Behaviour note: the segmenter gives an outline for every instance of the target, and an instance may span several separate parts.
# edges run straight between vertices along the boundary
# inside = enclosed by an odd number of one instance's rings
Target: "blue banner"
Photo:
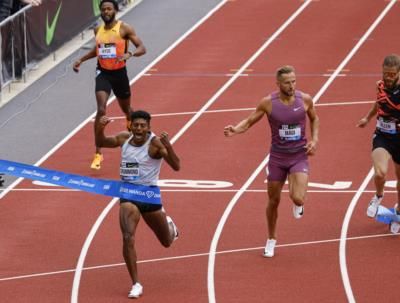
[[[18,177],[27,178],[65,187],[79,190],[113,197],[117,197],[140,202],[155,204],[161,204],[161,196],[159,186],[151,186],[137,185],[125,182],[114,180],[98,179],[79,175],[69,174],[62,172],[16,162],[4,160],[0,160],[0,173],[2,173]]]

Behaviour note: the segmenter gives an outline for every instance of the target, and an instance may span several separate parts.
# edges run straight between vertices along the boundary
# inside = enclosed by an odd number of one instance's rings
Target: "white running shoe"
[[[139,298],[143,293],[143,286],[138,282],[136,282],[132,287],[132,288],[128,295],[128,298]]]
[[[298,206],[295,204],[293,204],[293,214],[296,219],[298,219],[302,218],[302,217],[304,213],[304,205]]]
[[[171,225],[174,232],[174,237],[173,241],[177,240],[179,237],[179,232],[175,224],[170,216],[166,216],[167,221],[169,225]]]
[[[277,241],[275,240],[277,239],[268,239],[266,243],[266,244],[263,256],[265,257],[269,257],[269,258],[274,256],[274,249]]]
[[[398,234],[400,230],[400,224],[398,222],[394,222],[394,221],[390,223],[390,232],[394,234]]]
[[[378,198],[376,194],[375,194],[369,203],[369,205],[367,209],[367,216],[373,218],[375,217],[378,211],[378,207],[380,204],[383,198],[383,196],[379,198]]]

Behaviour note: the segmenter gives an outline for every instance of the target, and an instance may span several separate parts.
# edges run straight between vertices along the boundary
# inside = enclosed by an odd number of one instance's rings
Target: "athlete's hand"
[[[171,146],[171,144],[169,140],[169,139],[168,135],[169,136],[167,132],[163,131],[160,136],[160,140],[162,144],[166,147]]]
[[[111,122],[113,121],[108,117],[106,116],[102,116],[101,118],[100,116],[99,122],[100,126],[104,128],[105,126]]]
[[[236,131],[233,125],[229,125],[225,127],[224,130],[224,134],[226,137],[230,137],[236,134]]]
[[[132,57],[131,53],[127,52],[129,53],[126,53],[121,56],[117,57],[116,61],[119,62],[128,60],[131,56]]]
[[[79,60],[75,61],[73,64],[73,68],[74,72],[78,73],[79,71],[80,66],[82,62]]]
[[[306,154],[310,156],[314,155],[316,151],[316,142],[315,142],[311,140],[311,141],[308,142],[305,147],[306,149]]]
[[[364,117],[365,118],[359,119],[361,120],[357,123],[356,127],[364,128],[368,123],[369,121],[368,119]]]

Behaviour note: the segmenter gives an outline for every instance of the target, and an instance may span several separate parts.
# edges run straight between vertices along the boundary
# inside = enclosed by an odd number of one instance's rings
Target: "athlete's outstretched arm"
[[[311,139],[307,144],[306,147],[306,153],[309,155],[314,155],[316,150],[317,145],[319,136],[319,118],[316,113],[315,107],[311,97],[309,95],[305,94],[304,93],[303,98],[306,107],[306,111],[309,121],[310,121]]]
[[[79,72],[80,65],[85,61],[95,57],[97,57],[96,48],[96,46],[95,45],[92,49],[79,59],[74,62],[73,65],[73,69],[75,72]],[[98,29],[97,27],[94,31],[94,32],[95,37]]]
[[[356,126],[361,128],[365,127],[372,118],[377,114],[378,106],[377,102],[376,101],[370,110],[367,114],[366,116],[359,120],[359,121]]]
[[[224,135],[227,137],[234,136],[232,135],[243,133],[248,130],[248,129],[262,118],[264,114],[269,114],[271,110],[271,101],[270,96],[263,98],[259,103],[254,111],[245,119],[241,121],[236,125],[235,126],[231,125],[226,126],[224,129]]]
[[[101,147],[113,148],[122,146],[127,139],[128,139],[130,135],[127,131],[125,131],[113,136],[105,136],[105,135],[104,131],[107,124],[111,122],[111,121],[108,117],[104,116],[102,116],[99,120],[99,125],[96,129],[95,132],[95,136],[96,146]]]

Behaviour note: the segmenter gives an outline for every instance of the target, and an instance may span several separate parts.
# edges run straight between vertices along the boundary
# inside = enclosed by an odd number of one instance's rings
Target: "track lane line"
[[[210,246],[207,276],[207,286],[209,303],[216,303],[215,292],[214,274],[215,264],[215,255],[218,242],[224,226],[231,211],[243,193],[254,180],[259,173],[269,161],[269,154],[257,168],[229,203],[222,216],[218,224]],[[307,0],[281,25],[278,29],[247,62],[237,71],[241,73],[250,66],[261,53],[295,20],[312,2],[312,0]],[[217,92],[218,96],[221,95]]]
[[[82,272],[83,265],[88,251],[95,235],[98,229],[112,207],[117,203],[118,199],[114,197],[104,209],[92,227],[86,239],[81,251],[78,261],[73,281],[71,293],[71,303],[78,303],[79,288]],[[223,0],[218,4],[207,14],[201,19],[191,28],[186,32],[158,57],[136,76],[130,83],[130,86],[142,76],[153,66],[163,58],[185,39],[195,30],[216,12],[229,1],[227,0]],[[171,139],[171,145],[197,120],[193,118],[184,125],[184,132],[182,130]],[[95,115],[95,112],[85,122],[86,125]],[[116,99],[114,97],[107,102],[107,106]],[[207,109],[204,105],[200,111]],[[201,113],[194,116],[200,117]],[[208,102],[209,106],[213,103]]]
[[[3,282],[15,280],[38,278],[46,276],[50,276],[73,273],[76,269],[67,269],[65,270],[61,270],[49,272],[45,272],[33,274],[29,274],[23,275],[0,278],[0,282]],[[208,256],[209,255],[208,251],[203,253],[197,253],[170,257],[147,259],[138,261],[138,264],[152,263],[186,259]],[[318,240],[312,241],[281,244],[277,245],[277,247],[294,247],[310,245],[314,245],[327,244],[341,241],[339,237],[334,239]],[[378,234],[362,236],[350,237],[347,240],[351,241],[389,237],[394,237],[399,236],[399,234],[386,233],[382,234]],[[245,252],[263,249],[264,245],[259,247],[252,247],[233,249],[225,250],[216,252],[217,255],[224,254]],[[115,263],[93,266],[83,268],[84,271],[94,270],[124,266],[126,265],[123,261],[119,263]]]
[[[215,256],[216,248],[224,226],[230,213],[243,193],[256,177],[255,173],[259,173],[268,162],[269,156],[268,154],[267,156],[256,169],[246,182],[229,203],[223,214],[215,232],[210,249],[208,273],[208,281],[209,303],[216,303],[214,279]],[[330,76],[314,97],[313,100],[314,104],[318,101],[339,74],[365,41],[387,13],[397,0],[391,0],[390,2],[358,42]],[[342,278],[347,298],[351,303],[355,302],[349,281],[345,259],[345,238],[347,234],[347,230],[343,231],[343,226],[346,227],[346,221],[348,228],[348,223],[346,220],[350,220],[352,209],[348,209],[349,215],[346,213],[345,220],[342,227],[339,255],[340,262],[345,265],[341,269]],[[356,204],[356,200],[353,207],[354,208]]]

